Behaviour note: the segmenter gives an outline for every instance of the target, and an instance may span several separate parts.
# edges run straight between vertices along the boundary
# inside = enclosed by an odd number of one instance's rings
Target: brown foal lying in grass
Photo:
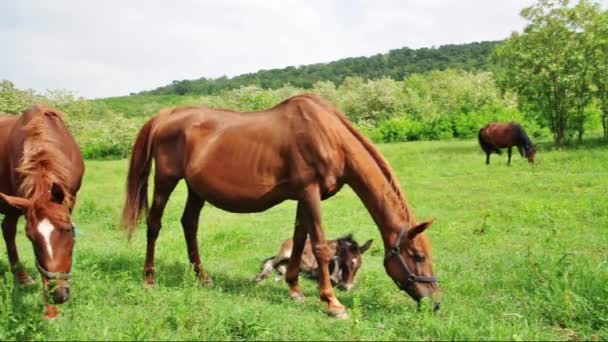
[[[332,256],[329,266],[332,285],[336,285],[345,290],[349,290],[354,286],[356,274],[360,267],[362,262],[362,255],[370,246],[373,240],[368,240],[361,248],[353,238],[351,234],[336,240],[327,240]],[[293,249],[293,239],[288,239],[283,242],[277,254],[264,260],[260,272],[256,277],[256,281],[259,282],[266,278],[274,268],[280,275],[277,280],[282,279],[285,274],[287,269],[287,265]],[[318,278],[318,264],[313,252],[310,240],[306,240],[300,264],[300,270],[311,277]]]

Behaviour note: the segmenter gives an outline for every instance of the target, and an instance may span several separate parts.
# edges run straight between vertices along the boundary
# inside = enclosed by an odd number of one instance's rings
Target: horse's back
[[[171,177],[184,178],[203,197],[220,207],[232,211],[261,211],[286,199],[293,199],[302,187],[321,179],[322,188],[337,189],[337,181],[344,169],[336,126],[337,120],[324,108],[308,98],[295,96],[268,110],[256,112],[236,112],[199,107],[178,108],[162,115],[154,131],[154,155],[163,173]],[[240,203],[233,207],[230,203]]]
[[[497,148],[502,148],[509,147],[514,145],[515,131],[519,126],[518,124],[514,123],[489,123],[480,130],[480,142],[482,138],[483,141],[492,145]]]

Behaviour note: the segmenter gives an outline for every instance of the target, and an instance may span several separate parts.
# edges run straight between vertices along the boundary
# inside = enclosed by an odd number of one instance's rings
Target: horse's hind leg
[[[319,285],[320,299],[328,303],[328,312],[333,316],[340,318],[344,318],[348,317],[345,307],[340,303],[335,295],[331,282],[329,271],[329,262],[332,256],[329,247],[325,241],[324,234],[321,224],[320,195],[319,188],[315,186],[305,190],[302,202],[304,203],[304,215],[301,215],[303,224],[307,227],[311,241],[313,251],[319,266],[318,274],[319,276],[318,283]]]
[[[144,267],[145,281],[145,285],[149,286],[153,285],[155,280],[154,275],[154,263],[155,243],[161,228],[161,219],[168,199],[178,182],[178,178],[163,176],[157,171],[155,178],[155,184],[152,204],[147,219],[147,246],[146,259]]]
[[[510,147],[512,146],[508,147],[508,165],[510,165],[511,161],[512,151],[512,147]]]
[[[15,241],[16,228],[19,215],[6,215],[2,222],[2,226],[3,236],[6,244],[10,266],[13,273],[17,281],[22,284],[34,284],[34,280],[28,275],[20,262]]]
[[[486,165],[489,165],[490,163],[490,154],[491,154],[490,152],[486,152]]]
[[[303,224],[304,208],[303,203],[299,200],[297,207],[296,219],[293,238],[293,247],[285,275],[285,279],[289,286],[289,293],[290,297],[296,300],[300,300],[304,299],[298,280],[300,269],[301,258],[308,232],[307,227]]]
[[[200,213],[204,205],[204,200],[202,199],[188,186],[188,195],[186,205],[181,219],[188,252],[189,260],[194,269],[198,279],[205,285],[212,286],[214,282],[204,272],[201,263],[198,248],[197,236]]]

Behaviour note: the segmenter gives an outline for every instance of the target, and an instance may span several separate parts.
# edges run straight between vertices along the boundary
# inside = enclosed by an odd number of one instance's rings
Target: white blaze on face
[[[47,251],[51,259],[53,256],[53,251],[51,245],[51,235],[55,228],[49,220],[46,218],[39,222],[37,229],[40,234],[43,238]]]
[[[357,262],[358,264],[357,258],[353,258],[352,261],[354,267],[357,267]]]

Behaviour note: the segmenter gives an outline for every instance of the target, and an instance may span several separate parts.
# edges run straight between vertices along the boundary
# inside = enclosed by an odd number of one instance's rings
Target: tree
[[[587,24],[600,14],[599,5],[586,0],[582,0],[575,6],[569,6],[569,0],[540,0],[534,5],[522,10],[521,15],[530,22],[522,33],[513,33],[507,41],[495,49],[491,59],[498,65],[495,71],[498,84],[505,89],[512,89],[516,91],[521,104],[535,109],[541,113],[546,120],[553,134],[554,142],[559,146],[572,132],[578,132],[581,140],[586,117],[584,110],[591,100],[590,85],[595,63],[589,43],[593,41],[586,30]]]
[[[594,46],[593,53],[594,53],[593,58],[595,62],[595,67],[592,72],[592,77],[595,90],[595,95],[599,104],[602,115],[602,120],[603,134],[604,138],[608,138],[608,9],[601,14],[602,15],[597,16],[590,26],[588,30],[593,37]]]
[[[18,114],[37,101],[38,99],[33,90],[18,90],[10,80],[0,80],[0,113]]]

